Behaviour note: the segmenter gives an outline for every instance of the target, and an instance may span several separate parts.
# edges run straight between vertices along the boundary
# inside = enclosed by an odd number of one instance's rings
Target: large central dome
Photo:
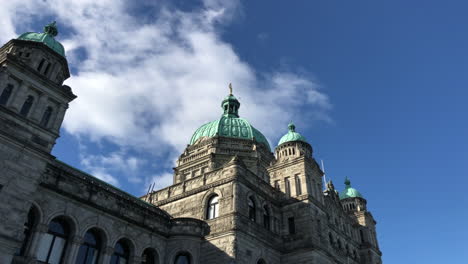
[[[271,151],[269,143],[263,134],[252,126],[247,120],[239,117],[238,112],[240,105],[239,101],[230,93],[223,101],[221,105],[223,112],[221,118],[205,124],[196,130],[190,141],[190,145],[194,144],[198,139],[205,137],[209,138],[216,136],[254,140],[262,144],[270,151]]]

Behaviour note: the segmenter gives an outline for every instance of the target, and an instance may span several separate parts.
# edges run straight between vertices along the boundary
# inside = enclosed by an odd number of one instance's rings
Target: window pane
[[[94,248],[90,248],[89,247],[87,256],[86,260],[86,264],[93,264],[95,263],[95,259],[97,255],[96,253],[97,253],[95,249]]]
[[[46,261],[53,239],[53,235],[49,234],[44,234],[41,239],[37,250],[37,259],[40,261]]]
[[[175,264],[190,264],[190,260],[188,256],[186,255],[178,255],[175,261]]]
[[[59,264],[64,248],[65,248],[66,240],[62,238],[56,236],[53,246],[49,259],[49,263],[52,264]]]
[[[216,204],[213,206],[213,212],[214,210],[213,216],[214,214],[214,218],[218,217],[219,211],[218,213],[219,209],[218,210],[219,206],[220,205]]]
[[[81,245],[77,256],[76,263],[77,264],[85,264],[88,246],[86,245]]]

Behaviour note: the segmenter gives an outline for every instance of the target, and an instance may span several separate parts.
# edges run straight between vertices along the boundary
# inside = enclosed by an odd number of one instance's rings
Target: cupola
[[[65,51],[63,45],[54,38],[58,35],[58,30],[55,21],[44,27],[44,32],[42,33],[30,32],[23,33],[16,39],[21,40],[39,42],[44,44],[50,48],[55,52],[63,57],[65,57]]]
[[[278,143],[278,145],[275,150],[277,160],[289,160],[290,158],[303,156],[312,157],[312,148],[305,138],[300,133],[296,132],[296,126],[291,122],[288,126],[288,132],[282,137]]]
[[[265,136],[260,131],[255,128],[245,119],[239,117],[239,113],[240,103],[232,92],[232,84],[229,85],[230,93],[224,99],[221,104],[223,113],[220,118],[203,125],[195,131],[190,140],[190,145],[194,144],[199,140],[205,138],[209,138],[217,136],[253,140],[261,144],[269,151],[271,151],[270,146]]]

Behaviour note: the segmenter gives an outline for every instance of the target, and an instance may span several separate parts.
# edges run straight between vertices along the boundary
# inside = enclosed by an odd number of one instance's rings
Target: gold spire
[[[229,83],[230,95],[233,95],[232,90],[232,85],[233,84]]]

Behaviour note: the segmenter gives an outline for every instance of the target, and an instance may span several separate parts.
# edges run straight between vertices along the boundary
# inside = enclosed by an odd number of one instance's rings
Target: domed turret
[[[295,125],[291,122],[288,126],[288,132],[282,137],[278,143],[278,146],[282,144],[287,142],[298,141],[302,141],[308,143],[306,139],[299,133],[295,131]]]
[[[251,125],[247,120],[239,117],[238,110],[240,108],[240,104],[236,97],[232,93],[232,86],[230,85],[231,93],[226,97],[225,97],[221,104],[223,111],[221,118],[205,124],[196,130],[190,141],[190,145],[195,144],[200,138],[208,138],[218,136],[234,138],[247,139],[254,140],[263,145],[271,152],[270,146],[265,136]]]
[[[355,198],[360,197],[358,198],[363,198],[360,192],[354,188],[351,187],[351,183],[349,179],[346,176],[345,183],[345,190],[344,190],[339,194],[340,200],[342,200],[348,198]]]
[[[288,160],[291,158],[304,156],[311,157],[313,151],[311,146],[303,136],[299,133],[295,131],[295,125],[291,122],[288,126],[288,132],[282,137],[278,143],[278,145],[275,150],[277,160]]]
[[[44,33],[29,32],[21,34],[17,39],[22,40],[40,42],[44,44],[50,48],[63,57],[65,57],[65,51],[63,45],[54,38],[58,35],[58,30],[56,26],[56,22],[54,21],[44,27]]]

